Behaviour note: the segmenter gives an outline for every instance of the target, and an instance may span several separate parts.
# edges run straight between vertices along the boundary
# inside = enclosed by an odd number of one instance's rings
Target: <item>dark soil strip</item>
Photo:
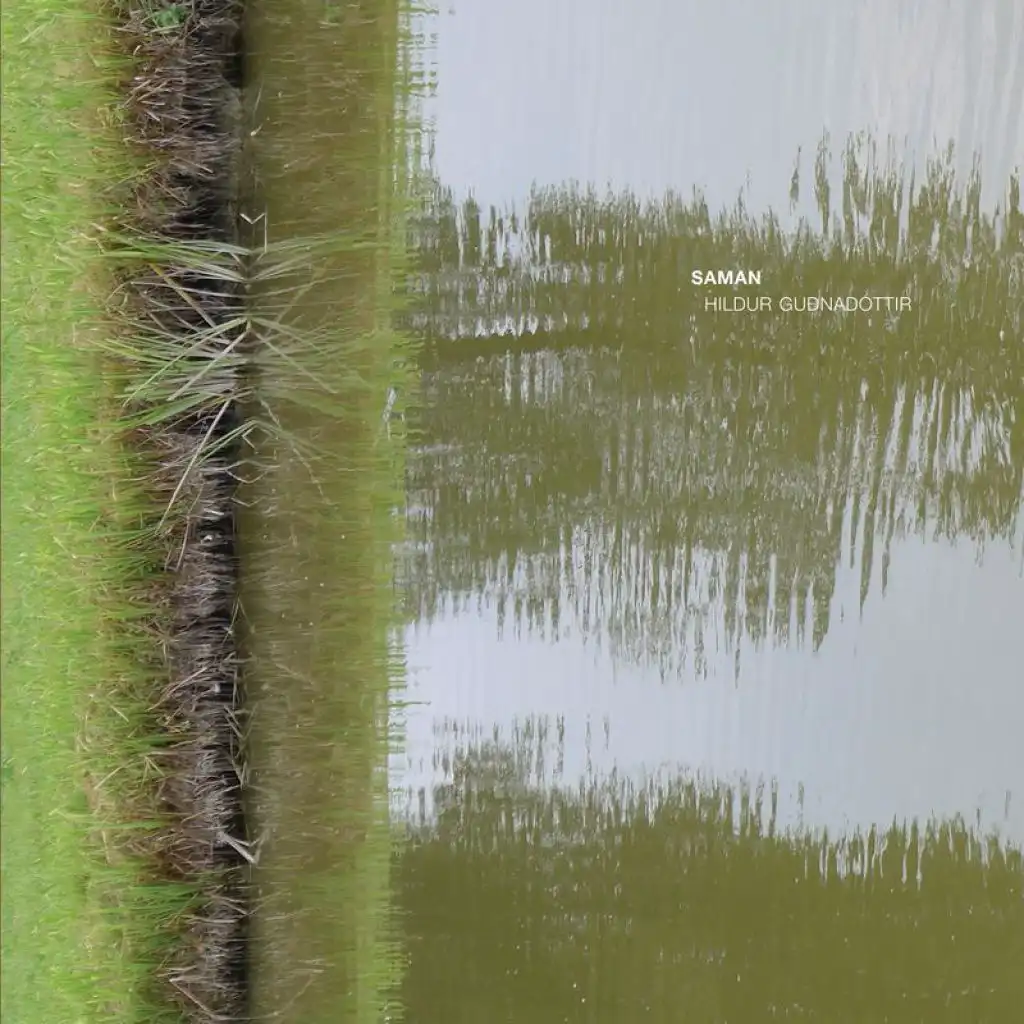
[[[237,351],[244,343],[237,325],[244,303],[244,283],[203,271],[200,261],[135,262],[123,281],[129,320],[181,356],[175,379],[195,379],[194,406],[181,412],[161,411],[152,395],[132,411],[162,413],[157,423],[135,429],[130,442],[153,472],[146,486],[170,512],[156,530],[165,564],[156,585],[162,609],[157,628],[164,641],[166,684],[158,704],[156,725],[163,738],[159,803],[167,824],[149,847],[161,879],[183,882],[198,892],[197,902],[160,973],[189,1021],[203,1022],[247,1019],[247,965],[246,830],[242,802],[241,701],[235,630],[237,579],[235,499],[240,390]],[[130,78],[124,82],[129,135],[153,166],[137,186],[126,229],[159,245],[235,242],[243,56],[241,0],[198,0],[163,5],[125,0],[115,3],[117,37],[130,61]],[[215,327],[236,324],[218,335]]]

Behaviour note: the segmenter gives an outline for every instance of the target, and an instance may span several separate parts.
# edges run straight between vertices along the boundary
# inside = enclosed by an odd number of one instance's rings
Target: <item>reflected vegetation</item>
[[[862,603],[878,564],[884,589],[893,539],[909,532],[1013,541],[1020,522],[1024,435],[1019,409],[1024,368],[1024,250],[1019,179],[1011,180],[999,210],[982,212],[980,172],[958,188],[950,152],[918,183],[879,163],[873,143],[853,140],[842,154],[845,180],[841,198],[828,194],[829,149],[823,141],[812,169],[821,222],[785,232],[774,215],[755,217],[741,206],[714,217],[699,197],[643,206],[628,195],[603,198],[571,188],[535,192],[523,217],[461,202],[439,186],[418,225],[425,269],[415,284],[426,349],[420,446],[409,469],[411,547],[406,564],[411,615],[434,616],[443,604],[486,594],[517,618],[557,635],[566,619],[635,657],[659,659],[666,671],[703,646],[703,621],[721,598],[728,636],[786,642],[793,625],[818,647],[828,630],[836,569],[845,557],[860,565]],[[912,310],[899,313],[782,313],[781,296],[910,296]],[[761,269],[762,287],[701,289],[689,283],[692,268]],[[771,297],[773,312],[727,314],[704,308],[710,295],[753,294]]]
[[[984,561],[1016,565],[1010,598],[1024,610],[1019,568],[1024,484],[1024,229],[1017,176],[994,211],[981,209],[981,171],[958,183],[950,150],[917,181],[861,137],[839,152],[844,188],[833,193],[827,139],[808,168],[820,219],[789,228],[742,206],[714,215],[699,196],[644,204],[627,194],[603,197],[575,186],[534,190],[524,211],[484,209],[437,183],[414,228],[419,261],[410,323],[423,339],[422,399],[407,467],[407,539],[398,560],[413,650],[436,624],[447,629],[428,651],[446,656],[423,698],[449,709],[412,753],[430,764],[395,801],[408,831],[394,863],[409,962],[401,994],[407,1021],[504,1019],[517,1021],[754,1020],[785,1017],[831,1020],[1007,1020],[1024,996],[1017,965],[1024,957],[1024,879],[1019,846],[990,827],[1009,810],[1012,792],[988,793],[987,823],[974,805],[952,820],[929,816],[931,760],[881,761],[879,786],[905,784],[885,772],[919,773],[915,814],[876,825],[841,807],[829,819],[853,815],[839,832],[796,821],[778,779],[688,772],[682,717],[675,764],[635,760],[665,709],[629,675],[641,731],[631,770],[590,769],[591,724],[604,667],[571,682],[554,653],[529,694],[565,690],[570,727],[586,718],[587,770],[567,769],[566,718],[489,719],[483,695],[526,684],[494,664],[530,636],[557,646],[594,643],[620,663],[655,671],[664,686],[696,687],[723,653],[734,668],[735,695],[721,698],[723,728],[754,740],[739,711],[761,699],[740,650],[788,649],[811,665],[835,625],[838,576],[856,576],[854,616],[887,597],[893,548],[909,538],[920,542],[917,569],[962,544]],[[900,747],[929,743],[959,764],[983,738],[955,736],[955,700],[936,712],[943,731],[920,740],[947,691],[924,657],[894,636],[883,678],[838,677],[827,690],[851,689],[852,722],[826,711],[821,734],[796,740],[824,770],[850,731],[879,728],[898,692],[912,694]],[[976,699],[1018,707],[1010,640],[1002,633],[995,648],[961,637],[984,687]],[[909,313],[782,314],[781,296],[910,296]],[[760,287],[696,289],[691,269],[746,268],[764,272]],[[726,315],[705,306],[710,295],[769,295],[772,313]],[[1001,617],[1003,597],[978,575],[972,597]],[[500,638],[482,657],[479,638],[492,616]],[[798,159],[790,200],[797,203],[805,172]],[[801,797],[814,775],[784,782]]]
[[[256,379],[241,520],[242,544],[241,623],[245,634],[253,900],[251,991],[253,1019],[282,1021],[381,1020],[397,978],[398,960],[389,886],[390,837],[386,770],[389,694],[402,666],[389,636],[394,618],[390,549],[401,534],[393,509],[401,501],[402,471],[399,438],[382,427],[388,389],[404,385],[401,366],[412,358],[393,327],[390,297],[403,263],[402,244],[404,139],[402,21],[397,3],[254,5],[250,12],[249,159],[252,172],[245,211],[256,270],[250,301],[254,340],[251,362]]]
[[[716,1020],[1002,1020],[1024,997],[1014,965],[1024,960],[1024,894],[1019,846],[989,828],[1010,805],[1012,750],[986,776],[986,818],[936,816],[924,751],[968,774],[989,734],[957,735],[958,708],[978,702],[1001,728],[1018,705],[1007,604],[1019,602],[1024,455],[1024,219],[1016,175],[995,207],[982,204],[982,167],[959,179],[952,149],[915,176],[884,142],[865,136],[800,154],[778,212],[710,208],[700,194],[650,201],[569,184],[534,189],[523,208],[484,209],[439,181],[410,126],[416,82],[404,5],[257,5],[252,19],[248,219],[258,272],[253,289],[255,402],[242,519],[244,671],[250,703],[254,1013],[263,1020],[551,1021]],[[798,701],[838,694],[847,704],[821,704],[812,737],[790,702],[780,711],[807,757],[793,777],[721,772],[684,748],[683,732],[701,729],[657,703],[667,691],[717,700],[742,749],[760,712],[756,655],[785,650],[779,691],[817,667],[845,617],[852,629],[906,577],[927,575],[956,551],[1003,575],[955,576],[993,631],[963,638],[971,673],[929,662],[909,626],[926,613],[949,638],[956,609],[918,609],[906,592],[880,616],[892,625],[877,680],[851,652],[849,674],[810,683]],[[909,774],[913,813],[873,823],[834,796],[831,831],[781,808],[836,762],[834,749],[852,732],[869,752],[848,773],[882,790]],[[556,654],[576,644],[629,667],[622,705],[633,705],[641,767],[589,764],[591,731],[607,661],[567,686]],[[570,690],[563,719],[532,708],[517,727],[481,703],[509,684],[510,647],[471,647],[482,634],[543,640],[533,692]],[[814,295],[910,297],[906,313],[781,313],[779,298]],[[452,622],[422,708],[412,678],[419,635]],[[757,269],[760,286],[695,288],[692,269]],[[775,308],[757,315],[716,312],[707,298],[767,295]],[[903,764],[874,759],[875,730],[893,720]],[[408,711],[407,762],[426,762],[425,779],[400,767],[398,713]],[[658,726],[673,750],[668,762],[646,745]],[[566,736],[587,729],[586,769]],[[427,740],[413,731],[415,713],[434,726]],[[912,539],[917,562],[893,554]],[[441,696],[455,711],[438,725]]]
[[[997,1021],[1013,1019],[1024,993],[1018,966],[1024,956],[1024,876],[1019,852],[979,838],[961,822],[908,824],[838,836],[785,833],[776,826],[775,791],[681,778],[644,785],[615,780],[555,788],[537,786],[537,758],[558,758],[558,741],[530,722],[510,745],[469,742],[455,730],[449,737],[447,782],[437,793],[436,816],[411,820],[407,847],[395,865],[407,920],[409,967],[402,991],[407,1022],[499,1020],[544,1022],[814,1019],[833,1021]]]

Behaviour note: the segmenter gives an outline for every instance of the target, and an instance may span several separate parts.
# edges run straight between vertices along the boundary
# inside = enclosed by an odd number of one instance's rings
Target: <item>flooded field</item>
[[[263,341],[241,556],[254,841],[253,1014],[276,1020],[516,1021],[1009,1020],[1024,998],[1024,747],[1024,629],[1024,228],[1018,179],[1024,160],[1024,9],[1013,1],[884,4],[863,0],[768,5],[461,0],[429,14],[381,3],[255,6],[248,74],[251,181],[243,210],[261,251],[252,298]]]

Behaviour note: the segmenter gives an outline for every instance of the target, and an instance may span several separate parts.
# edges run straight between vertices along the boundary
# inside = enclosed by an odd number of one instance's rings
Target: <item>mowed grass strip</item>
[[[131,172],[108,114],[114,108],[101,55],[110,51],[107,24],[90,6],[61,0],[13,0],[3,6],[2,353],[2,758],[2,967],[0,1016],[10,1023],[177,1020],[181,1013],[161,1000],[152,982],[176,920],[194,897],[188,888],[154,880],[118,838],[149,823],[125,812],[145,790],[152,767],[147,705],[159,673],[159,658],[146,660],[146,638],[131,626],[151,611],[130,601],[148,571],[128,543],[136,511],[116,438],[116,412],[101,368],[102,314],[110,284],[93,237],[112,186]]]

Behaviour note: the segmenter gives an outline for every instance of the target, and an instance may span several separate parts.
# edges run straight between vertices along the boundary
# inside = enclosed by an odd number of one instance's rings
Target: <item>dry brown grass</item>
[[[238,407],[243,381],[245,258],[234,246],[239,182],[241,5],[239,0],[202,0],[161,6],[144,0],[115,0],[116,41],[126,59],[122,115],[123,130],[144,167],[121,204],[126,216],[107,233],[106,249],[117,265],[120,284],[111,305],[115,339],[110,348],[110,372],[118,384],[127,428],[123,437],[133,464],[142,467],[137,484],[151,512],[136,537],[153,569],[145,585],[151,621],[143,625],[161,651],[163,686],[152,702],[150,727],[162,742],[147,755],[153,764],[151,789],[134,795],[134,815],[151,823],[120,842],[151,865],[154,878],[184,884],[196,895],[180,922],[159,973],[169,997],[191,1021],[206,1022],[244,1019],[246,1011],[246,835],[242,799],[242,712],[234,622],[236,607],[235,471],[242,435]]]

